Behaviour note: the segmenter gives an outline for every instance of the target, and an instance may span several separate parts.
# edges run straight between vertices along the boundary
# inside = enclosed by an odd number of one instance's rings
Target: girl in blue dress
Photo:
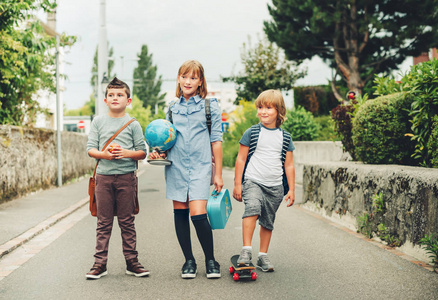
[[[203,66],[197,61],[191,60],[186,62],[179,68],[176,91],[177,100],[168,108],[172,113],[172,120],[177,132],[176,144],[167,153],[167,158],[173,163],[165,167],[166,189],[166,198],[173,200],[175,229],[177,237],[186,261],[182,268],[181,278],[195,278],[197,273],[197,265],[192,252],[190,233],[189,214],[196,231],[197,235],[205,255],[206,271],[207,278],[220,278],[220,264],[214,259],[213,238],[212,230],[208,220],[206,208],[210,192],[210,186],[212,167],[212,156],[214,157],[216,169],[214,180],[214,187],[219,193],[223,186],[222,171],[222,145],[221,112],[216,99],[210,99],[211,115],[211,135],[209,132],[206,121],[205,106],[205,97],[208,95]],[[154,152],[149,156],[153,159],[159,157],[158,153]]]

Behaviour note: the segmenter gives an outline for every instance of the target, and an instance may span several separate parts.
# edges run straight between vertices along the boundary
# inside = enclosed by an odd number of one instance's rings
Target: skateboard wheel
[[[230,266],[232,267],[229,268],[230,274],[233,274],[235,271],[234,267]]]
[[[257,276],[256,272],[252,272],[251,274],[251,278],[254,282],[257,278]]]
[[[234,281],[238,281],[239,279],[239,274],[238,273],[234,273],[233,277]]]

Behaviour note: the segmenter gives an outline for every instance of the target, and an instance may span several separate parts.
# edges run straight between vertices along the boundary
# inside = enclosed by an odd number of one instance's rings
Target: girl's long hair
[[[198,87],[197,94],[201,96],[204,100],[207,95],[207,84],[205,79],[204,70],[203,66],[198,61],[194,60],[188,60],[182,64],[178,71],[178,75],[177,79],[180,75],[192,74],[192,73],[199,77],[201,81],[201,86]],[[176,97],[180,98],[182,94],[183,94],[181,89],[179,83],[177,83],[176,90]]]

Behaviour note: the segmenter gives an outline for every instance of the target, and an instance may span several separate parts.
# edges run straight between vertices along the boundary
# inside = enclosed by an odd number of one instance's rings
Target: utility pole
[[[61,123],[62,117],[62,102],[60,96],[60,90],[59,83],[60,79],[59,68],[59,63],[60,65],[59,58],[60,52],[59,45],[59,35],[56,35],[56,125],[56,129],[57,161],[57,181],[58,187],[62,187],[62,162],[61,139],[62,121]]]
[[[107,41],[106,18],[106,5],[105,0],[100,0],[100,5],[99,12],[100,10],[99,21],[99,33],[98,56],[98,77],[97,96],[95,105],[96,109],[96,115],[103,115],[108,112],[108,108],[104,102],[105,94],[104,88],[107,88],[102,83],[104,76],[108,76],[108,56]]]
[[[56,66],[56,114],[55,112],[56,120],[56,140],[57,162],[57,183],[58,187],[62,187],[62,148],[61,144],[62,144],[61,134],[63,126],[63,109],[60,85],[61,78],[60,73],[64,70],[60,70],[61,65],[60,58],[62,54],[61,51],[59,39],[59,35],[56,31],[56,9],[48,13],[47,18],[47,26],[52,30],[56,40],[55,56],[56,58],[55,64]]]

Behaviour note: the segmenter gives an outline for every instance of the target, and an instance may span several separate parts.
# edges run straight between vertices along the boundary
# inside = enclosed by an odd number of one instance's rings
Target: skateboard
[[[254,281],[257,279],[257,275],[255,271],[254,273],[255,267],[251,262],[249,266],[238,266],[237,264],[237,260],[239,256],[240,255],[235,255],[231,257],[231,262],[232,266],[230,268],[230,272],[233,276],[234,281],[238,281],[244,279],[249,279]]]

